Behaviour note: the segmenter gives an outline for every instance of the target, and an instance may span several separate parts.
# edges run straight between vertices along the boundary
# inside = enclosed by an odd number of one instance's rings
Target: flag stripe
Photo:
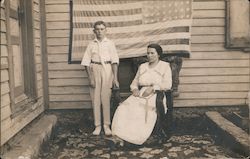
[[[81,10],[88,11],[105,11],[122,10],[127,10],[131,9],[142,8],[142,2],[132,2],[131,0],[131,3],[125,3],[121,5],[122,4],[112,4],[96,5],[88,5],[76,4],[73,6],[73,10],[76,11],[83,11]]]
[[[143,47],[139,48],[131,48],[119,51],[120,56],[118,57],[122,58],[137,57],[139,53],[141,56],[146,55],[147,50],[146,46],[148,45],[144,45]],[[180,45],[162,45],[163,50],[170,50],[168,51],[164,51],[165,54],[175,53],[179,53],[181,52],[186,53],[190,52],[190,49],[189,45],[182,45],[178,44]],[[74,48],[76,49],[74,54],[74,58],[78,60],[82,58],[83,52],[80,50],[85,50],[86,48],[87,47],[83,47],[79,48]]]
[[[141,42],[149,42],[153,40],[155,41],[155,39],[159,40],[163,40],[166,39],[164,40],[177,39],[186,39],[190,38],[190,34],[188,33],[167,33],[169,34],[152,35],[146,36],[134,37],[130,38],[129,36],[129,38],[125,38],[113,39],[113,41],[114,41],[116,45],[125,44],[129,44]],[[91,40],[88,41],[84,40],[81,43],[80,41],[80,45],[88,45],[88,44]]]
[[[140,20],[136,20],[134,21],[129,21],[113,22],[106,22],[106,25],[109,27],[116,27],[127,26],[131,26],[138,25],[142,24],[142,21]],[[76,27],[89,28],[93,28],[93,23],[74,23],[73,25],[74,27],[78,26]],[[100,20],[103,18],[98,19]]]
[[[133,32],[144,31],[157,29],[168,28],[174,27],[189,26],[191,25],[192,21],[188,20],[175,20],[171,21],[158,23],[148,24],[143,24],[139,26],[141,27],[135,26],[124,26],[111,28],[107,28],[108,32],[113,33],[126,33]],[[78,33],[83,33],[88,34],[93,32],[93,28],[74,28],[74,31]]]
[[[153,42],[160,44],[160,45],[164,46],[177,46],[189,46],[189,39],[179,39],[175,40],[171,39],[173,40],[158,40]],[[142,48],[140,47],[146,48],[147,46],[150,42],[142,42],[140,43],[127,44],[116,45],[116,47],[119,47],[119,53],[121,54],[122,50],[124,53],[124,50],[130,50],[131,48],[136,49]],[[84,53],[84,52],[87,47],[88,46],[83,46],[79,45],[74,47],[73,48],[74,52],[77,53]],[[174,50],[179,50],[186,51],[190,50],[188,47],[188,49],[185,47],[184,49],[180,47],[181,48],[175,47],[177,48],[172,48],[172,50],[165,50],[165,52],[170,52]],[[141,52],[136,52],[139,53]],[[186,50],[184,50],[185,48]]]
[[[74,4],[78,4],[87,5],[85,4],[90,5],[97,5],[112,4],[122,4],[127,3],[132,1],[130,0],[93,0],[95,1],[87,0],[74,0]]]
[[[124,10],[120,10],[104,11],[74,11],[73,14],[74,17],[81,17],[83,16],[88,17],[103,16],[103,17],[108,16],[114,16],[131,15],[141,13],[142,13],[142,9],[140,8],[136,8],[134,9]]]
[[[118,57],[122,58],[137,57],[139,53],[140,55],[141,56],[146,55],[147,49],[146,51],[146,46],[145,46],[141,48],[135,48],[137,49],[131,48],[132,49],[122,50],[120,52],[120,56]],[[187,51],[185,52],[190,52],[190,48],[189,45],[162,45],[163,50],[171,50],[169,51],[165,51],[165,53],[183,52]]]
[[[100,19],[100,16],[92,17],[91,18],[87,17],[77,17],[74,19],[75,23],[80,23],[81,25],[81,22],[88,23],[93,23],[99,20],[102,20],[106,22],[108,21],[110,23],[119,22],[123,22],[125,18],[127,22],[128,21],[142,21],[142,14],[133,14],[135,15],[126,16],[128,15],[116,16],[111,16],[101,17]]]
[[[189,32],[189,27],[184,26],[182,27],[174,27],[159,29],[143,31],[123,33],[115,33],[107,34],[107,37],[111,39],[124,38],[133,37],[146,36],[153,35],[157,35],[165,33],[178,33],[176,32],[182,33]],[[73,36],[75,41],[84,40],[91,40],[95,37],[94,36],[93,34],[82,34],[78,32]]]
[[[169,45],[184,44],[188,45],[189,43],[189,39],[172,39],[168,40],[155,40],[154,43],[157,43],[161,45]],[[120,50],[124,50],[132,48],[136,48],[145,47],[151,42],[149,41],[147,42],[137,42],[126,44],[118,44],[115,46],[119,47]]]

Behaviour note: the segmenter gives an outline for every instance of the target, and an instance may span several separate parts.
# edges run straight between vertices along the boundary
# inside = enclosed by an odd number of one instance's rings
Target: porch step
[[[11,149],[8,151],[4,153],[2,157],[5,159],[32,159],[37,158],[39,151],[41,146],[45,140],[49,139],[50,136],[53,128],[56,124],[58,118],[54,115],[44,115],[44,116],[34,123],[32,123],[31,127],[23,134],[19,136],[11,146]]]
[[[206,117],[207,115],[208,119],[212,121],[212,123],[216,126],[214,127],[221,130],[219,131],[214,130],[215,132],[219,132],[221,133],[220,136],[222,139],[226,144],[230,143],[228,146],[239,152],[245,154],[243,155],[249,156],[250,151],[250,136],[243,130],[235,125],[231,122],[225,118],[219,113],[214,111],[208,111],[210,112],[206,112]]]

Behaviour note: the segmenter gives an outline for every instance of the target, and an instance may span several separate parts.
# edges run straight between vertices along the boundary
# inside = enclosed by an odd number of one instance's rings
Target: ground
[[[232,151],[227,147],[216,141],[216,136],[211,131],[207,125],[205,117],[199,116],[192,118],[180,118],[182,119],[175,118],[173,134],[169,139],[160,144],[158,143],[148,141],[148,142],[141,146],[137,146],[127,143],[122,147],[116,145],[112,142],[111,137],[107,137],[103,134],[99,136],[94,136],[90,133],[94,130],[92,114],[91,110],[77,110],[73,111],[66,110],[62,111],[53,111],[48,113],[55,114],[58,118],[58,123],[52,135],[51,140],[44,144],[39,156],[40,159],[71,159],[94,158],[129,159],[146,158],[144,159],[155,158],[167,159],[176,158],[180,159],[193,158],[243,158],[245,157]]]

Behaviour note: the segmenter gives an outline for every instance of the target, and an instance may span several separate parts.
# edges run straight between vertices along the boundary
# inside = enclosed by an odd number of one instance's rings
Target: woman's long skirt
[[[136,97],[132,95],[128,98],[122,103],[118,106],[113,118],[112,125],[112,134],[115,135],[128,142],[139,145],[143,144],[150,136],[154,128],[157,119],[156,106],[156,94],[154,94],[146,98],[140,97]],[[142,88],[140,92],[141,95],[144,92],[146,88]]]

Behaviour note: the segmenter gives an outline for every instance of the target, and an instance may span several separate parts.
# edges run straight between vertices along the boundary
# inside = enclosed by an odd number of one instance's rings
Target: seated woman
[[[156,107],[156,90],[166,90],[171,89],[172,84],[172,80],[171,69],[169,63],[160,60],[160,56],[162,55],[162,49],[160,45],[156,44],[150,44],[147,48],[147,54],[148,62],[141,64],[133,81],[130,86],[132,93],[132,95],[119,105],[114,115],[112,123],[112,135],[117,137],[130,143],[141,145],[149,138],[153,130],[156,123],[157,118]],[[164,110],[166,114],[167,109],[166,105],[164,105]],[[164,104],[167,102],[163,102]]]

